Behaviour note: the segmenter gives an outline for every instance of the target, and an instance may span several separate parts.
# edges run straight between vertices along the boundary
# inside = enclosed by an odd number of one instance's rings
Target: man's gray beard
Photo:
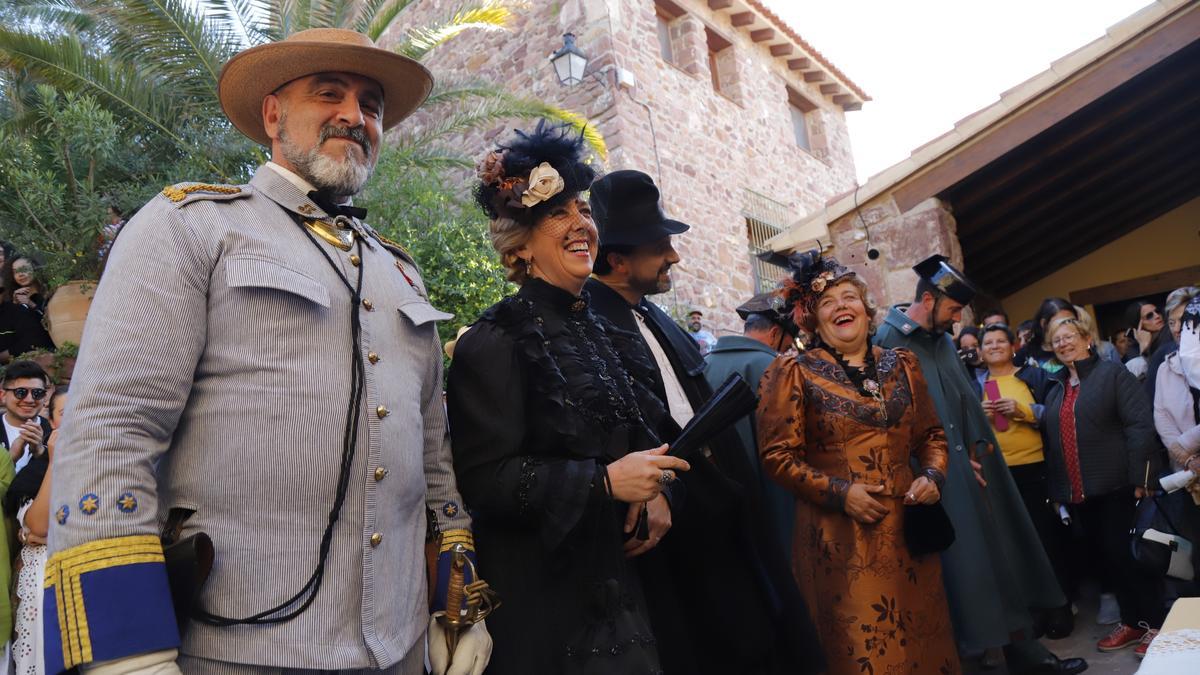
[[[374,166],[369,157],[363,160],[358,159],[352,146],[345,147],[345,160],[340,162],[321,153],[320,149],[322,142],[306,151],[300,149],[291,143],[283,129],[286,116],[280,118],[280,135],[279,140],[283,158],[295,168],[295,172],[318,189],[328,190],[337,196],[348,197],[358,194],[373,174]]]

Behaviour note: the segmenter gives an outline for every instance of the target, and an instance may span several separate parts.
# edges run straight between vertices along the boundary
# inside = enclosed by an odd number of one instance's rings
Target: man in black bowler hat
[[[707,446],[706,458],[693,457],[692,470],[678,479],[685,497],[672,504],[672,531],[655,550],[637,559],[665,673],[812,673],[824,670],[824,660],[806,607],[768,524],[756,476],[758,472],[732,427]],[[648,174],[622,169],[593,182],[590,201],[601,242],[592,278],[586,283],[593,311],[611,320],[617,327],[641,336],[657,370],[654,389],[671,413],[657,433],[669,443],[712,394],[698,346],[680,326],[646,297],[671,289],[670,268],[680,261],[671,238],[689,230],[689,225],[666,217],[659,203],[659,191]]]
[[[782,299],[770,292],[757,294],[737,308],[736,312],[743,321],[743,335],[726,335],[719,338],[715,346],[705,358],[707,363],[706,378],[711,386],[718,387],[733,373],[739,373],[756,392],[765,370],[780,354],[794,349],[799,327],[782,311]],[[795,499],[791,492],[776,483],[762,471],[755,430],[755,412],[736,423],[735,428],[755,470],[766,508],[764,515],[770,522],[770,529],[776,536],[782,551],[790,557],[795,516]]]

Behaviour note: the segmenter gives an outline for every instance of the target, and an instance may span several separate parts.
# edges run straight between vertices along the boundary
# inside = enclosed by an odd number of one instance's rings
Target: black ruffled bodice
[[[613,620],[600,620],[595,611],[599,590],[620,587],[619,602],[608,609],[638,623],[643,603],[639,584],[622,552],[625,505],[611,500],[604,485],[605,466],[631,452],[649,449],[660,444],[649,429],[657,428],[666,410],[648,388],[654,373],[650,358],[637,336],[619,329],[589,309],[587,293],[579,297],[537,279],[526,282],[518,293],[487,309],[472,328],[457,341],[450,371],[447,400],[457,483],[473,519],[481,573],[500,594],[505,605],[487,621],[496,643],[488,673],[564,672],[564,659],[585,644],[603,643]],[[624,657],[656,659],[648,627],[643,631],[626,630],[607,647]],[[629,672],[657,672],[638,668]]]

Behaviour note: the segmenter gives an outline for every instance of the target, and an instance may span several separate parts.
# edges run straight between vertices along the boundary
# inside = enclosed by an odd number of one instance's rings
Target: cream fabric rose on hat
[[[543,162],[530,172],[528,186],[521,196],[521,203],[527,207],[532,207],[539,203],[549,200],[563,190],[565,186],[565,182],[558,172],[548,162]]]

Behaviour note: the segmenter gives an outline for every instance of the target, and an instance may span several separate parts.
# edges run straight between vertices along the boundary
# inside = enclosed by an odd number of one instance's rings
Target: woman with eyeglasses
[[[1135,340],[1139,356],[1126,363],[1127,368],[1140,380],[1153,380],[1158,366],[1170,350],[1169,346],[1172,342],[1169,331],[1164,330],[1166,326],[1165,318],[1155,303],[1146,299],[1134,300],[1127,308],[1125,316],[1131,337]],[[1166,349],[1157,360],[1155,358],[1161,349]]]
[[[27,302],[35,305],[41,298],[40,293],[23,289],[14,277],[14,272],[18,265],[28,264],[28,258],[6,253],[1,273],[5,285],[0,290],[0,363],[6,363],[20,354],[37,349],[55,350],[55,345],[42,324],[42,313],[20,300],[28,298]],[[27,281],[33,280],[22,276]]]
[[[1136,645],[1135,654],[1143,657],[1164,617],[1162,580],[1142,572],[1133,560],[1128,535],[1137,500],[1144,496],[1150,476],[1150,455],[1156,445],[1150,404],[1135,377],[1121,365],[1099,359],[1093,350],[1090,334],[1077,319],[1065,318],[1053,323],[1048,333],[1056,358],[1065,366],[1053,375],[1045,406],[1045,452],[1050,500],[1066,506],[1073,520],[1079,523],[1090,558],[1099,562],[1113,586],[1120,606],[1121,621],[1096,647],[1105,653]]]

